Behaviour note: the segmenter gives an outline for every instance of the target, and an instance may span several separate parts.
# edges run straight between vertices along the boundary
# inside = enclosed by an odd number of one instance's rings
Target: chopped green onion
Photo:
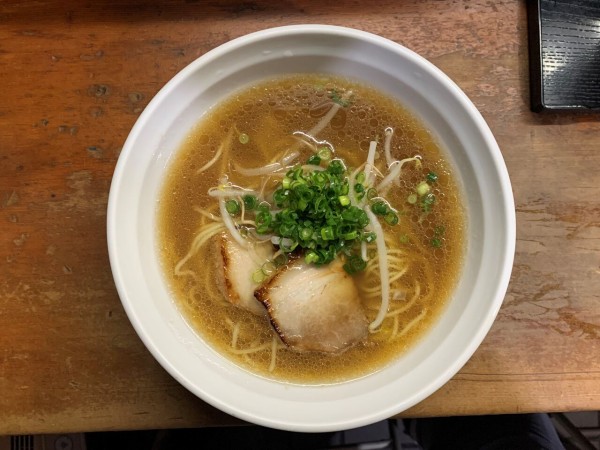
[[[305,262],[308,264],[315,263],[319,262],[319,256],[315,251],[311,250],[312,251],[307,252],[305,256]]]
[[[294,179],[290,184],[289,188],[291,189],[295,189],[301,186],[306,185],[306,181],[303,179]]]
[[[424,212],[430,212],[432,207],[435,202],[435,195],[431,193],[427,193],[422,199],[421,202],[421,207]]]
[[[438,179],[438,175],[434,172],[429,172],[426,177],[428,181],[433,183],[437,181]]]
[[[398,215],[393,212],[388,212],[385,216],[385,222],[392,226],[398,224],[399,220]]]
[[[331,150],[327,147],[323,146],[318,148],[317,155],[321,160],[326,160],[326,161],[331,159],[332,154]]]
[[[359,209],[358,218],[357,218],[359,226],[362,228],[366,227],[369,223],[370,222],[368,216],[365,211],[364,211],[361,209]]]
[[[278,229],[279,233],[282,237],[293,237],[295,233],[297,226],[295,223],[285,222],[280,225]]]
[[[257,210],[261,212],[269,212],[270,210],[270,206],[268,202],[263,201],[257,206]]]
[[[318,155],[314,154],[315,155],[310,156],[307,161],[307,164],[312,165],[320,165],[321,161],[321,159]]]
[[[445,232],[445,227],[441,225],[434,228],[434,234],[437,238],[439,236],[443,236]]]
[[[313,230],[311,228],[305,227],[307,228],[302,228],[299,235],[301,240],[305,241],[311,239],[311,238],[313,234]]]
[[[366,176],[364,172],[360,172],[357,176],[356,178],[356,182],[360,184],[364,183],[365,179],[366,181]]]
[[[262,205],[259,205],[259,210],[255,217],[256,229],[257,234],[265,234],[271,230],[271,224],[273,219],[271,214],[267,208],[266,212],[263,208],[262,210]]]
[[[344,164],[338,159],[336,159],[331,161],[327,169],[328,172],[335,175],[340,175],[344,173],[346,169],[345,168]]]
[[[330,97],[334,103],[336,103],[343,107],[346,107],[350,105],[350,100],[343,100],[341,95],[340,97],[339,93],[334,89],[333,88],[330,92]]]
[[[276,271],[276,267],[274,263],[271,261],[266,261],[261,267],[262,273],[268,276],[272,274]]]
[[[241,208],[238,202],[238,201],[231,199],[232,200],[228,200],[225,204],[225,208],[228,213],[233,216],[237,215],[240,212]]]
[[[432,247],[437,248],[441,248],[442,246],[442,240],[438,238],[433,238],[432,240],[431,238],[431,243]]]
[[[289,196],[290,192],[289,190],[285,189],[281,190],[278,190],[274,192],[273,197],[274,203],[277,205],[281,205],[285,203]]]
[[[369,243],[374,242],[376,239],[376,234],[373,232],[366,232],[368,233],[363,233],[362,240],[363,241]]]
[[[326,174],[322,172],[319,172],[315,173],[312,179],[312,183],[318,187],[319,188],[323,188],[327,184],[328,180],[327,174]]]
[[[296,241],[292,239],[285,237],[281,237],[279,240],[278,245],[280,249],[284,252],[289,253],[295,250],[299,243]]]
[[[430,192],[431,189],[429,185],[426,181],[422,181],[417,185],[416,190],[417,194],[421,197],[425,195]]]
[[[274,263],[276,267],[280,267],[288,263],[289,259],[287,255],[288,254],[282,253],[275,258],[273,262]]]
[[[407,198],[407,202],[410,204],[414,204],[417,202],[418,198],[418,197],[415,193],[411,193]]]
[[[378,193],[376,189],[374,188],[369,188],[367,191],[367,199],[370,200],[378,196]]]
[[[347,258],[346,262],[343,266],[344,270],[349,274],[352,275],[365,269],[366,267],[366,262],[359,255],[353,255]]]
[[[408,244],[409,242],[409,236],[406,234],[402,234],[399,239],[400,243],[404,244]]]
[[[261,283],[267,278],[261,269],[258,269],[252,274],[252,278],[253,282],[257,283]]]
[[[329,227],[325,227],[321,229],[321,236],[323,240],[331,240],[335,239],[335,233],[332,227],[330,225]]]
[[[239,142],[242,144],[246,144],[248,143],[250,139],[248,135],[249,134],[243,133],[242,132],[239,136]]]
[[[244,205],[246,209],[251,210],[255,209],[258,203],[258,199],[255,196],[251,195],[247,195],[243,196]]]
[[[315,171],[299,166],[289,169],[273,193],[273,204],[262,202],[254,207],[254,219],[257,234],[271,234],[278,237],[279,247],[286,254],[297,248],[304,250],[304,260],[310,264],[323,265],[329,263],[341,254],[345,255],[346,264],[357,249],[357,244],[363,242],[370,243],[376,240],[376,233],[364,230],[370,223],[368,213],[350,202],[350,189],[368,191],[373,203],[368,206],[380,215],[390,223],[395,223],[399,220],[397,214],[383,198],[377,198],[377,190],[373,188],[368,189],[363,183],[357,183],[351,187],[349,170],[342,160],[336,158],[330,160],[324,170]],[[285,262],[278,261],[266,266],[267,271]],[[356,177],[365,181],[365,174],[363,173]],[[359,258],[357,265],[367,264]],[[309,162],[317,162],[316,157]],[[252,203],[259,202],[255,198]]]
[[[355,230],[352,231],[344,234],[342,236],[344,240],[353,240],[357,238],[358,236],[358,232]]]
[[[376,201],[371,205],[371,209],[374,214],[379,215],[383,215],[387,214],[388,210],[389,209],[387,204],[383,201]]]
[[[354,191],[358,193],[362,193],[366,190],[365,189],[364,185],[360,183],[356,183],[354,186]]]
[[[343,195],[338,197],[339,201],[342,206],[346,206],[350,204],[350,199],[347,195]]]

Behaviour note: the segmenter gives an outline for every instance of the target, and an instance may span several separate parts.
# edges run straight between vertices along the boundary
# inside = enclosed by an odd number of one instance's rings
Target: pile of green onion
[[[360,242],[370,243],[376,240],[376,233],[367,230],[370,222],[367,214],[361,207],[351,204],[350,189],[354,189],[354,196],[357,200],[364,201],[374,214],[380,216],[390,225],[398,224],[398,214],[383,197],[378,197],[375,188],[364,187],[365,173],[359,173],[352,187],[350,186],[348,169],[341,159],[330,159],[331,154],[324,149],[309,158],[305,166],[297,166],[289,170],[274,191],[272,205],[266,202],[261,202],[253,195],[243,196],[244,208],[255,212],[256,233],[260,235],[274,235],[273,242],[285,253],[293,252],[297,249],[303,249],[305,262],[309,264],[322,265],[330,263],[341,253],[345,256],[344,269],[351,275],[366,268],[366,263],[360,255]],[[227,212],[232,215],[237,215],[242,207],[236,200],[229,200],[226,205]]]

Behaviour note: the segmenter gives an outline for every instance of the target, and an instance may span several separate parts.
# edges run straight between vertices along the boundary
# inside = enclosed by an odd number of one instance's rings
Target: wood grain
[[[600,409],[600,183],[600,116],[587,114],[534,114],[529,111],[525,5],[516,1],[350,1],[291,0],[246,2],[230,1],[37,1],[2,1],[0,9],[0,189],[0,433],[33,433],[222,425],[238,422],[195,398],[163,371],[144,347],[127,320],[113,284],[106,250],[105,227],[107,199],[112,173],[124,140],[141,111],[165,82],[194,59],[231,38],[272,26],[308,22],[349,26],[381,34],[423,55],[451,76],[480,109],[499,142],[511,176],[517,208],[518,238],[514,271],[504,305],[490,334],[463,370],[434,395],[404,414],[415,416]]]

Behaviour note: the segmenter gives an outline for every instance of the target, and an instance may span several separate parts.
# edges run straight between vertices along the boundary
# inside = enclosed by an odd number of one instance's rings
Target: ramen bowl
[[[503,301],[511,272],[515,242],[514,202],[509,179],[500,151],[484,119],[462,91],[436,67],[408,49],[376,35],[351,29],[316,24],[268,29],[233,40],[200,57],[169,81],[144,110],[131,132],[120,155],[111,186],[108,211],[108,243],[112,272],[122,303],[139,336],[160,364],[180,383],[204,401],[236,417],[259,425],[294,431],[317,432],[348,429],[379,421],[401,412],[426,398],[450,379],[473,354],[488,332]],[[444,312],[425,335],[410,349],[382,369],[362,378],[334,384],[306,385],[274,381],[242,369],[212,349],[187,323],[172,297],[161,268],[157,237],[157,200],[166,169],[187,135],[210,108],[233,92],[272,76],[308,72],[333,74],[362,81],[395,98],[422,121],[439,142],[453,168],[462,191],[467,216],[465,259],[461,276]]]

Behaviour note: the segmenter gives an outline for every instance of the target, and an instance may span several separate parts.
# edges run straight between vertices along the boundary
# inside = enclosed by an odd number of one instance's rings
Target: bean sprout
[[[364,208],[369,218],[371,227],[377,236],[375,241],[377,248],[380,275],[381,291],[381,304],[377,315],[374,321],[369,324],[369,329],[371,332],[377,329],[383,321],[387,312],[389,304],[389,292],[390,288],[389,283],[389,274],[385,239],[381,225],[373,212],[368,208]]]
[[[335,116],[341,107],[341,104],[334,102],[333,106],[323,118],[308,132],[306,134],[313,137],[319,134],[331,121]],[[347,100],[352,96],[352,91],[347,91],[342,98],[341,97],[342,102]]]
[[[391,164],[395,161],[392,157],[391,154],[391,140],[393,136],[394,132],[393,128],[389,127],[388,126],[385,130],[386,138],[385,137],[384,150],[385,156],[388,168],[392,165]]]
[[[384,193],[392,182],[400,175],[403,165],[411,161],[415,161],[419,165],[421,161],[421,156],[417,155],[416,156],[398,161],[399,160],[394,161],[390,167],[390,170],[387,176],[381,181],[377,187],[377,189],[380,193]]]

